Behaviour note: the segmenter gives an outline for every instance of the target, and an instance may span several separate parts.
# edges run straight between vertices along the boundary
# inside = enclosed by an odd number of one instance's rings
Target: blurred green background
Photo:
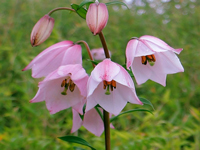
[[[184,49],[179,56],[186,72],[167,76],[167,86],[165,87],[151,81],[146,82],[140,86],[136,85],[137,96],[149,99],[155,107],[153,114],[142,112],[137,112],[124,116],[113,122],[115,129],[111,129],[111,140],[112,150],[130,150],[134,149],[141,150],[199,150],[200,146],[200,61],[200,0],[127,0],[126,3],[130,9],[117,5],[108,6],[109,12],[109,20],[105,29],[103,30],[108,46],[112,53],[112,60],[121,64],[125,63],[125,50],[128,40],[132,37],[139,37],[143,35],[153,35],[163,40],[173,47]],[[79,4],[82,0],[1,0],[0,9],[0,150],[49,150],[78,149],[73,147],[81,147],[85,149],[89,148],[75,144],[71,144],[61,141],[57,137],[67,135],[71,135],[72,119],[71,109],[64,110],[53,115],[50,115],[43,102],[30,104],[29,102],[34,96],[38,90],[37,83],[43,79],[32,79],[30,70],[25,72],[21,71],[37,54],[49,46],[63,40],[70,40],[75,42],[79,40],[85,40],[90,46],[90,48],[97,48],[101,46],[98,36],[93,36],[87,26],[85,21],[76,14],[64,10],[56,12],[52,16],[55,20],[55,25],[52,33],[49,39],[39,46],[32,48],[30,42],[30,34],[33,26],[41,17],[55,7],[70,7],[71,2]],[[98,150],[104,149],[104,135],[97,137],[81,127],[76,134],[85,139],[94,147]],[[84,46],[83,51],[84,66],[89,74],[91,70],[91,64],[87,61],[88,57]],[[127,104],[125,110],[132,109],[139,106]],[[153,110],[147,106],[141,106],[139,107]]]

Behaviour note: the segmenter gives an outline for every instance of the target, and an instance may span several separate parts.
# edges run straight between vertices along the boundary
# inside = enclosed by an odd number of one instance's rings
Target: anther
[[[141,60],[142,64],[146,65],[147,64],[147,60],[151,66],[153,66],[155,61],[156,61],[155,55],[151,54],[153,55],[141,56]]]
[[[70,91],[73,92],[75,88],[75,84],[73,82],[70,78],[67,78],[63,80],[61,84],[61,87],[64,87],[64,90],[60,93],[63,95],[67,95],[67,93],[68,87]],[[69,80],[68,81],[68,79],[69,79]]]
[[[141,56],[142,64],[146,65],[147,64],[147,60],[146,56]]]
[[[113,81],[105,81],[104,79],[103,84],[104,84],[103,88],[107,90],[106,91],[105,94],[108,95],[110,95],[110,90],[113,91],[113,88],[116,89],[116,81],[112,80]]]

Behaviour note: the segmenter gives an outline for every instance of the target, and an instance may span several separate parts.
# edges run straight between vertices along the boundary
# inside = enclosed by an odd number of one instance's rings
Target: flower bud
[[[42,17],[35,25],[32,30],[30,40],[32,46],[37,46],[44,42],[50,35],[52,31],[54,24],[54,19],[49,16],[50,15],[46,15]]]
[[[106,25],[108,20],[108,11],[106,5],[103,3],[96,2],[90,5],[86,15],[86,20],[87,24],[91,31],[94,35],[99,34]]]

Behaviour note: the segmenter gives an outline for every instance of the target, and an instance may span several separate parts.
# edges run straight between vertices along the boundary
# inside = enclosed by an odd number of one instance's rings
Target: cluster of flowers
[[[31,61],[31,63],[22,70],[32,69],[32,77],[36,78],[45,77],[43,81],[39,82],[39,89],[34,98],[30,101],[31,103],[45,101],[47,109],[53,114],[62,110],[72,107],[73,115],[73,123],[72,132],[75,132],[82,125],[88,130],[98,136],[100,136],[104,130],[103,121],[99,114],[94,107],[98,104],[100,106],[99,110],[102,111],[103,109],[113,115],[118,115],[128,102],[142,105],[142,103],[137,96],[132,78],[129,74],[123,67],[107,58],[95,66],[89,77],[88,75],[82,66],[82,49],[80,45],[72,42],[73,41],[63,41],[49,47],[43,51]],[[129,41],[126,48],[127,69],[131,68],[137,82],[139,85],[150,79],[165,86],[166,82],[166,75],[185,71],[175,53],[180,53],[183,49],[175,49],[166,44],[165,42],[153,36],[146,35],[139,38],[134,38]],[[108,18],[108,12],[106,4],[96,2],[90,5],[86,17],[86,22],[91,31],[94,35],[99,34],[106,25]],[[31,44],[36,47],[47,39],[51,33],[54,23],[54,19],[47,15],[40,19],[34,27],[31,34]]]

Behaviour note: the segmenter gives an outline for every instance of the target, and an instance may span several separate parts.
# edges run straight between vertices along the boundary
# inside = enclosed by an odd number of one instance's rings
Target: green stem
[[[105,110],[103,110],[104,121],[104,125],[105,139],[105,149],[107,150],[111,150],[110,137],[110,124],[109,113]]]
[[[69,10],[75,12],[75,10],[67,7],[59,7],[57,8],[56,8],[52,10],[48,13],[49,16],[53,13],[58,10]]]
[[[107,150],[111,150],[110,137],[110,123],[109,112],[108,112],[105,110],[103,110],[104,124],[105,141],[105,149]],[[102,32],[100,32],[99,35],[104,51],[106,58],[110,58],[109,52],[107,46],[104,36]]]

